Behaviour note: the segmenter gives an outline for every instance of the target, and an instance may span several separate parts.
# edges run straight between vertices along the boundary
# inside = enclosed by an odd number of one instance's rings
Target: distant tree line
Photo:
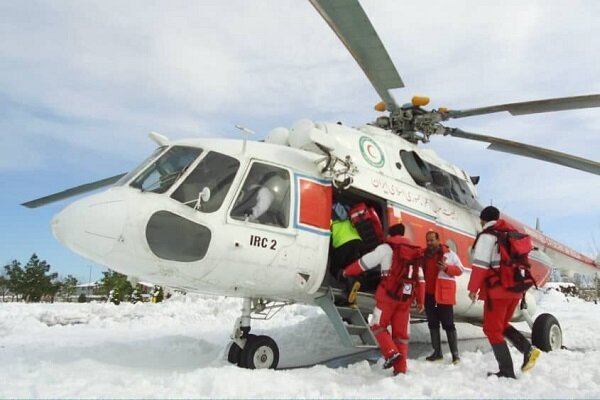
[[[0,278],[0,296],[3,302],[7,300],[7,296],[14,301],[36,302],[45,301],[54,302],[57,296],[68,301],[77,293],[78,280],[70,274],[61,280],[56,272],[50,272],[51,266],[44,260],[40,260],[38,256],[34,253],[24,267],[20,261],[15,260],[4,266],[4,270]],[[134,302],[142,301],[140,288],[134,288],[128,280],[127,276],[114,271],[110,270],[103,272],[103,277],[93,292],[116,304],[126,300]],[[152,294],[153,301],[161,301],[163,297],[163,289],[157,286]],[[88,300],[84,294],[80,294],[78,301],[83,303]]]
[[[0,277],[0,292],[2,296],[2,300],[5,301],[7,296],[11,296],[13,300],[20,301],[33,302],[48,301],[53,302],[58,293],[61,292],[65,295],[74,293],[77,283],[77,279],[70,275],[63,279],[59,279],[57,273],[50,271],[51,266],[44,260],[40,260],[35,252],[24,267],[18,260],[13,260],[10,264],[4,266],[4,272]]]

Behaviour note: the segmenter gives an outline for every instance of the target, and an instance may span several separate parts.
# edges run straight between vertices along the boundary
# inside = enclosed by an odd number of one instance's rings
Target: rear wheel
[[[562,331],[560,325],[557,320],[552,314],[545,313],[538,316],[534,322],[532,329],[532,343],[541,350],[547,352],[562,349]]]
[[[277,367],[279,359],[279,350],[277,345],[273,339],[267,336],[260,335],[262,336],[247,335],[249,336],[244,347],[241,352],[239,366],[250,369],[274,369]]]

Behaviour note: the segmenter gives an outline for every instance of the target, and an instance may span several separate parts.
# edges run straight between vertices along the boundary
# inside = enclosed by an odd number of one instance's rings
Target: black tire
[[[256,336],[256,335],[247,333],[249,334],[246,334],[246,342],[244,348],[244,349],[240,349],[240,353],[238,356],[237,362],[236,362],[238,366],[243,368],[247,368],[245,359],[243,355],[243,352],[245,348],[247,348],[249,343],[254,340],[255,340]]]
[[[236,342],[231,342],[228,352],[228,358],[227,356],[228,362],[229,362],[233,364],[238,364],[239,362],[242,350]]]
[[[277,367],[279,359],[279,350],[277,345],[273,339],[267,336],[262,335],[260,336],[249,337],[244,348],[242,349],[239,366],[250,369],[274,369]]]
[[[551,314],[545,313],[538,316],[534,322],[532,329],[532,343],[541,350],[546,352],[562,349],[562,331],[559,323],[555,317]]]

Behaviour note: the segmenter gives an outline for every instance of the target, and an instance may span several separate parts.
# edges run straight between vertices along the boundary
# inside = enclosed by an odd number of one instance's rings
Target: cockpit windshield
[[[205,156],[177,189],[173,193],[172,198],[181,202],[202,212],[210,213],[216,211],[222,204],[229,190],[237,172],[240,164],[238,160],[232,157],[219,153],[211,151]]]
[[[157,193],[163,193],[168,190],[198,156],[202,153],[202,149],[193,147],[177,146],[173,146],[154,162],[137,178],[131,184],[131,186],[145,191]]]
[[[160,146],[154,150],[150,156],[149,156],[141,163],[135,168],[119,179],[115,184],[115,186],[119,186],[123,185],[128,182],[141,171],[146,168],[146,166],[155,159],[165,150],[167,146]]]

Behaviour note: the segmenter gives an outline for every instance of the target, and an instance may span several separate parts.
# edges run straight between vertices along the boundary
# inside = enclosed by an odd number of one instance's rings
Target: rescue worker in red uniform
[[[423,267],[425,279],[425,308],[432,345],[434,352],[425,359],[428,361],[435,361],[444,359],[441,349],[440,324],[445,331],[452,356],[453,364],[460,361],[457,342],[457,332],[454,323],[453,305],[456,304],[456,282],[455,277],[463,274],[464,268],[457,254],[446,246],[440,243],[439,232],[429,231],[426,235],[427,246],[423,259]]]
[[[500,267],[501,259],[496,237],[492,234],[483,232],[478,236],[473,251],[472,271],[468,285],[469,297],[473,302],[478,298],[484,300],[483,330],[489,341],[499,366],[499,373],[488,373],[488,376],[493,375],[500,377],[515,378],[512,359],[508,346],[505,340],[506,337],[518,350],[524,354],[524,358],[521,370],[525,372],[533,367],[541,351],[532,345],[527,338],[509,324],[516,308],[523,297],[523,293],[510,292],[500,285],[489,287],[487,283],[494,270]],[[483,230],[492,227],[501,221],[499,210],[491,205],[481,210],[480,217]]]
[[[409,337],[410,310],[413,299],[417,298],[418,306],[423,308],[424,288],[423,274],[419,274],[423,250],[404,238],[404,225],[397,224],[389,228],[389,236],[385,242],[344,269],[344,276],[356,276],[365,271],[380,265],[382,278],[376,290],[375,297],[376,302],[370,327],[379,345],[381,352],[385,359],[384,368],[394,367],[394,374],[406,373]],[[387,328],[391,323],[392,329],[391,337]]]

